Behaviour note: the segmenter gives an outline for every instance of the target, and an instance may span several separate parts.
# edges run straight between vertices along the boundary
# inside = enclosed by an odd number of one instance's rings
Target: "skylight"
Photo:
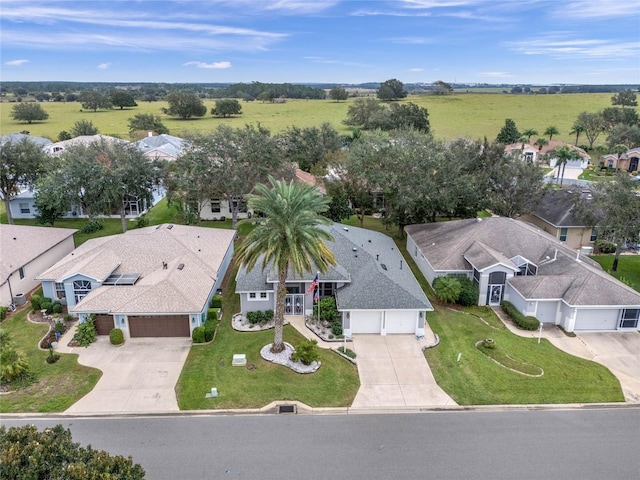
[[[141,275],[136,273],[131,274],[113,274],[108,277],[103,283],[103,285],[123,286],[126,285],[134,285]]]

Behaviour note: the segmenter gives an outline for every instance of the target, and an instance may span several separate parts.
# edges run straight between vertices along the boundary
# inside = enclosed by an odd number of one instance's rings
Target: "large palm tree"
[[[549,135],[549,141],[551,141],[553,136],[553,135],[557,135],[560,133],[556,126],[548,126],[544,132],[544,135]]]
[[[554,155],[556,159],[556,165],[560,173],[561,170],[560,181],[560,185],[562,185],[564,176],[566,163],[571,160],[576,160],[580,158],[579,152],[565,145],[566,146],[562,146],[555,150]]]
[[[583,133],[584,133],[586,129],[585,126],[578,122],[575,122],[572,127],[570,134],[576,134],[575,145],[576,147],[578,144],[579,136]]]
[[[249,209],[264,214],[265,218],[249,233],[237,250],[236,259],[250,272],[260,260],[262,270],[273,264],[278,274],[278,283],[276,293],[275,330],[272,352],[276,353],[285,350],[282,335],[284,319],[285,298],[287,294],[286,283],[288,275],[301,276],[306,272],[311,272],[314,267],[321,272],[325,272],[329,266],[336,264],[334,256],[324,242],[334,240],[329,232],[320,226],[330,224],[331,220],[319,214],[328,209],[328,202],[315,187],[305,184],[275,180],[269,177],[270,186],[260,184],[256,186],[255,193],[247,196]]]
[[[522,135],[527,137],[527,143],[530,143],[531,136],[535,136],[538,135],[538,131],[534,129],[530,128],[525,130],[522,133]]]

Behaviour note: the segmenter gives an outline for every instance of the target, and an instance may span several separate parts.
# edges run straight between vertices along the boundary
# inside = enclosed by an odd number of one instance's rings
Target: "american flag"
[[[307,292],[307,294],[310,293],[316,289],[319,285],[319,276],[317,273]]]

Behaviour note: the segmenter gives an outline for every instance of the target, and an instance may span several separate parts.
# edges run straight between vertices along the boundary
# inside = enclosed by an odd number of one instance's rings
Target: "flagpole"
[[[320,325],[320,305],[319,300],[320,302],[319,293],[319,271],[317,271],[316,277],[318,278],[318,282],[316,287],[318,291],[318,295],[317,296],[318,300],[317,304],[318,306],[318,325]],[[315,297],[315,293],[314,291],[314,295]]]

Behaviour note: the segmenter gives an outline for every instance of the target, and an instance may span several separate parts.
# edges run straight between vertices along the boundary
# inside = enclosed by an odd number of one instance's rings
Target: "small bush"
[[[457,303],[461,305],[466,307],[473,306],[478,304],[479,291],[477,285],[471,280],[465,276],[463,277],[458,277],[461,287],[461,291],[457,299]]]
[[[355,359],[357,355],[356,354],[353,350],[347,348],[345,351],[345,348],[342,346],[337,349],[340,353],[341,353],[353,359]]]
[[[192,334],[192,339],[193,343],[204,343],[205,341],[205,327],[201,326],[197,326],[199,327],[194,328]]]
[[[41,303],[43,299],[41,295],[35,294],[33,294],[30,299],[31,305],[31,306],[34,311],[41,310]]]
[[[433,286],[436,296],[442,301],[446,303],[456,303],[462,291],[462,287],[458,278],[454,277],[438,277],[433,281]]]
[[[58,301],[57,301],[52,304],[52,312],[55,314],[61,314],[63,310],[63,308],[62,304]]]
[[[212,320],[216,322],[217,322],[218,318],[218,312],[217,308],[209,308],[207,314],[207,321]]]
[[[204,325],[204,331],[205,341],[208,342],[212,341],[214,337],[215,331],[216,330],[217,320],[207,320]]]
[[[113,345],[120,345],[124,343],[124,336],[123,331],[119,328],[115,328],[110,331],[109,335],[110,343]]]
[[[149,220],[146,214],[143,214],[139,216],[136,222],[137,228],[143,228],[149,226]]]
[[[47,314],[48,314],[52,313],[53,305],[53,303],[48,299],[43,299],[40,305],[41,309],[45,310]]]
[[[540,325],[540,323],[536,317],[530,316],[525,316],[517,310],[515,306],[509,302],[503,300],[501,307],[506,314],[510,317],[519,328],[532,331],[538,329]]]
[[[339,316],[334,297],[326,297],[319,300],[319,303],[314,306],[313,311],[313,316],[316,317],[318,316],[318,306],[320,309],[320,316],[321,320],[325,320],[331,323],[333,323]]]
[[[65,322],[69,322],[73,320],[75,318],[72,315],[67,313],[68,314],[65,314],[63,318]]]
[[[222,296],[220,295],[214,295],[211,300],[211,307],[214,308],[222,308]]]
[[[294,361],[303,363],[305,365],[309,365],[313,362],[319,360],[320,356],[316,340],[306,339],[301,342],[296,346],[295,351],[292,356],[292,358]]]
[[[0,306],[0,321],[4,321],[6,318],[8,310],[8,307],[2,306]]]
[[[265,322],[267,322],[267,323],[273,320],[274,316],[274,311],[272,310],[267,310],[264,312]]]
[[[332,333],[336,336],[341,336],[343,332],[343,329],[341,323],[337,322],[333,322],[335,323],[332,323],[331,328]]]
[[[103,227],[102,223],[96,220],[87,223],[81,228],[80,232],[85,234],[89,234],[94,233],[102,229],[103,229]]]
[[[613,243],[606,240],[600,240],[600,239],[595,241],[594,245],[595,249],[598,253],[609,254],[615,253],[616,249],[616,245]]]
[[[54,334],[57,333],[61,334],[61,335],[66,331],[66,327],[63,321],[57,321],[54,325],[52,331]]]
[[[78,325],[73,340],[80,346],[88,347],[91,343],[95,342],[97,338],[97,334],[94,323],[95,315],[90,315],[84,322]]]

